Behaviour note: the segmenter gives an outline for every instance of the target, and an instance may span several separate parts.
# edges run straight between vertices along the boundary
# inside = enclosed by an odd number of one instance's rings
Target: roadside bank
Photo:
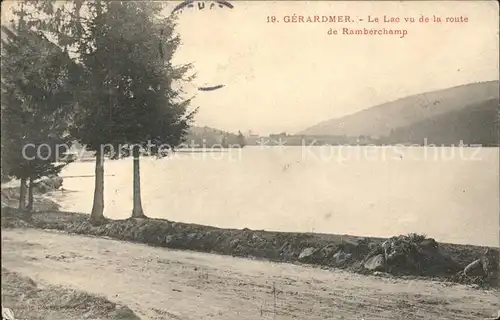
[[[276,232],[242,229],[224,229],[207,226],[174,222],[161,219],[143,219],[109,220],[98,226],[90,225],[87,214],[63,212],[35,212],[30,219],[25,219],[15,209],[6,208],[2,209],[2,228],[34,228],[64,231],[70,233],[103,237],[146,244],[154,246],[268,260],[276,262],[301,263],[330,268],[344,269],[358,273],[384,276],[433,278],[442,281],[498,287],[498,248],[490,248],[466,245],[439,243],[430,238],[415,234],[403,235],[387,239],[344,235],[305,233]],[[464,273],[471,262],[475,264]]]
[[[477,286],[454,284],[423,279],[386,277],[363,275],[337,269],[326,269],[296,264],[280,263],[184,250],[175,250],[118,240],[30,228],[30,229],[2,229],[2,265],[34,280],[38,283],[66,287],[104,297],[115,303],[126,306],[143,320],[186,319],[248,320],[295,319],[320,320],[330,319],[415,320],[427,319],[458,320],[494,319],[500,307],[497,290],[478,290]],[[78,320],[87,318],[83,314]]]

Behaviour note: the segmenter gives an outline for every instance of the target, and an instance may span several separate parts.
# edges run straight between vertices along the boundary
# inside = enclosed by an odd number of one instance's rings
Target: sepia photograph
[[[2,320],[294,320],[500,320],[500,132],[499,5],[497,1],[213,1],[23,0],[6,0],[1,3],[1,288]]]

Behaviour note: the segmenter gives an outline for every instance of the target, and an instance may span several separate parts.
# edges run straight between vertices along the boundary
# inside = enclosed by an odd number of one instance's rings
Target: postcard
[[[2,2],[2,319],[310,319],[498,319],[500,221],[499,108],[499,4],[492,1],[195,1],[18,0]]]

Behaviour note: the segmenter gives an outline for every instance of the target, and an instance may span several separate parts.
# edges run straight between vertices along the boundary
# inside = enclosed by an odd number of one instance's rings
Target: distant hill
[[[241,133],[236,134],[209,127],[203,127],[193,126],[189,128],[184,144],[188,146],[201,147],[211,148],[215,146],[220,146],[224,147],[237,146],[244,147],[246,143],[245,144],[245,139]]]
[[[196,148],[218,148],[222,147],[226,148],[230,147],[234,148],[239,147],[244,147],[246,144],[245,139],[243,135],[226,132],[215,128],[205,127],[191,126],[188,130],[184,143],[179,147]],[[94,152],[88,151],[81,153],[83,146],[74,140],[68,153],[76,154],[83,157],[79,160],[88,161],[93,161],[94,157]]]
[[[367,136],[389,136],[392,131],[394,139],[414,139],[409,137],[410,132],[415,132],[414,136],[430,135],[431,131],[435,135],[440,135],[450,131],[447,128],[456,128],[464,125],[468,127],[460,129],[462,136],[468,129],[471,133],[477,130],[485,130],[484,136],[490,136],[493,122],[488,122],[483,118],[487,114],[492,114],[495,101],[498,107],[499,91],[499,81],[489,81],[464,85],[410,96],[370,108],[341,118],[328,120],[311,127],[298,134],[303,135]],[[395,129],[400,129],[398,136],[394,135]],[[480,111],[475,115],[475,108]],[[469,122],[467,115],[472,116]],[[481,121],[482,125],[474,121]],[[441,126],[441,128],[434,128],[434,126]],[[460,139],[459,135],[453,138]],[[490,127],[483,129],[485,125]]]
[[[421,144],[427,141],[426,144],[447,145],[457,145],[461,142],[469,145],[476,144],[480,144],[484,146],[497,146],[499,134],[499,103],[498,99],[491,99],[484,102],[473,104],[461,109],[432,117],[392,131],[388,137],[381,139],[384,144],[406,143],[417,144]]]

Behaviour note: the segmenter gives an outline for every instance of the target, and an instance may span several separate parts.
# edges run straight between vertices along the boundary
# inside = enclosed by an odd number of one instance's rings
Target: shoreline
[[[409,277],[472,285],[487,288],[500,286],[497,280],[489,281],[481,271],[465,276],[462,271],[472,262],[481,257],[488,247],[497,258],[499,254],[498,248],[482,246],[442,243],[438,243],[433,239],[413,234],[388,238],[363,237],[347,235],[266,231],[245,229],[226,229],[209,226],[177,222],[161,219],[142,219],[108,220],[98,226],[94,226],[89,223],[87,214],[66,212],[48,211],[34,212],[31,219],[27,219],[15,209],[3,207],[2,212],[2,228],[29,228],[60,231],[68,233],[106,238],[180,250],[186,250],[277,262],[309,265],[329,269],[340,269],[360,274],[368,274],[385,277]],[[389,247],[390,254],[386,253]]]
[[[75,234],[105,238],[179,250],[185,250],[284,263],[303,264],[329,269],[340,269],[359,274],[369,274],[384,277],[409,277],[455,283],[475,285],[485,288],[492,287],[500,287],[499,247],[495,247],[438,242],[423,235],[411,234],[394,236],[390,238],[333,234],[273,231],[226,228],[152,218],[112,220],[106,218],[100,226],[94,226],[88,222],[89,214],[60,211],[60,206],[42,191],[55,191],[42,189],[35,192],[35,210],[30,217],[13,207],[19,198],[19,187],[3,187],[2,192],[2,229],[13,228],[28,228],[61,231],[70,234]],[[486,248],[491,251],[493,264],[492,268],[497,271],[493,277],[487,275],[482,264],[466,276],[463,270],[473,262],[484,261]]]

